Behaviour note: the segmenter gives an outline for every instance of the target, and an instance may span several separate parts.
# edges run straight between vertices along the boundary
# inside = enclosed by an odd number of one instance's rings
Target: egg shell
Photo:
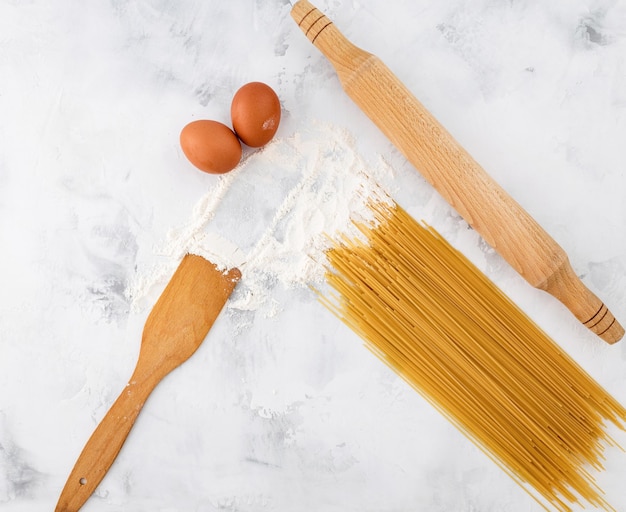
[[[211,120],[197,120],[186,125],[182,130],[180,136],[180,145],[185,155],[194,166],[203,171],[212,174],[222,174],[234,169],[241,160],[242,152],[241,143],[233,131],[225,125],[219,122]]]
[[[281,108],[279,98],[271,87],[261,82],[250,82],[239,89],[234,96],[231,105],[231,116],[233,128],[242,142],[251,147],[261,147],[272,139],[278,128],[281,116]]]

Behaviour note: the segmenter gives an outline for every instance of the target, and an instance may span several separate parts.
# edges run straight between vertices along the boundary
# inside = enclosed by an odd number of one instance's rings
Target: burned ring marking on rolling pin
[[[305,19],[312,13],[318,9],[314,8],[313,8],[304,15],[298,24],[298,26],[301,26]]]
[[[324,16],[323,14],[313,21],[304,34],[308,37],[309,33],[317,22],[326,16]]]
[[[314,43],[317,38],[323,31],[325,29],[330,25],[333,23],[330,20],[327,24],[322,27],[314,37],[312,40],[312,43]]]
[[[327,17],[325,15],[320,13],[321,14],[308,28],[305,34],[308,38],[309,36],[309,34],[313,28],[317,23]]]
[[[605,330],[598,334],[600,336],[601,336],[608,331],[610,330],[613,325],[616,321],[616,320],[615,316],[612,321],[608,327]]]
[[[584,325],[591,329],[600,323],[605,317],[607,315],[609,311],[607,307],[606,307],[604,303],[602,303],[600,308],[596,314],[583,324]],[[598,316],[603,309],[605,309],[605,310],[604,314],[600,317],[601,318],[591,325],[587,325]]]
[[[328,20],[328,18],[316,8],[314,8],[306,13],[304,17],[300,21],[298,24],[301,27],[305,19],[316,10],[320,15],[316,20],[312,22],[306,30],[305,35],[309,38],[309,34],[314,27],[319,22],[325,19],[327,22],[322,28],[318,30],[311,40],[313,44],[317,38],[322,31],[330,25],[332,24],[332,21]]]
[[[585,325],[594,319],[600,312],[604,306],[604,303],[602,303],[600,307],[596,313],[589,319],[587,321],[583,322],[583,325]]]

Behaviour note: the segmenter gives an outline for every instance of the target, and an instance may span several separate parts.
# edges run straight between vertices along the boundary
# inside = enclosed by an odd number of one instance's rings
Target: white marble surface
[[[342,92],[329,65],[292,22],[287,1],[113,0],[76,1],[0,0],[0,480],[0,509],[12,512],[51,510],[83,445],[129,377],[136,360],[143,321],[166,282],[160,278],[140,297],[132,296],[133,284],[156,265],[175,265],[159,251],[169,231],[187,223],[196,204],[220,179],[193,170],[177,147],[180,128],[195,118],[227,120],[231,96],[242,83],[258,79],[273,86],[281,99],[284,118],[277,137],[287,138],[318,121],[349,130],[364,161],[375,162],[380,155],[394,168],[392,193],[414,213],[437,225],[619,400],[626,403],[626,342],[610,347],[588,333],[554,299],[529,287],[492,253],[412,170]],[[220,318],[196,355],[155,389],[118,458],[84,511],[481,511],[531,512],[539,508],[523,491],[362,346],[361,342],[320,306],[309,290],[271,285],[267,291],[274,315],[229,309]],[[626,315],[626,0],[401,0],[394,2],[320,0],[319,5],[354,42],[381,57],[472,154],[566,248],[577,272],[624,323]],[[600,481],[616,510],[626,511],[626,455],[612,449]],[[241,233],[253,235],[268,219],[242,221]],[[278,196],[288,191],[283,181],[259,180]]]

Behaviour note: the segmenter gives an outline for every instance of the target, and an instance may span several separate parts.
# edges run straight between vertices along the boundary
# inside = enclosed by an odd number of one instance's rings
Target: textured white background
[[[193,119],[210,118],[228,122],[229,102],[239,85],[258,79],[275,87],[284,108],[279,137],[288,137],[319,120],[349,130],[368,162],[382,155],[395,169],[393,192],[412,213],[434,223],[614,395],[626,403],[626,351],[623,342],[610,348],[587,332],[555,300],[527,286],[439,199],[344,95],[328,63],[292,23],[286,0],[0,1],[0,509],[10,511],[52,510],[77,455],[133,370],[145,317],[166,281],[157,282],[133,309],[130,284],[161,258],[155,251],[170,229],[185,224],[194,205],[219,179],[192,169],[177,146],[180,128]],[[230,310],[223,314],[196,355],[159,386],[148,402],[122,452],[84,511],[354,511],[530,512],[539,508],[526,494],[362,346],[361,342],[319,305],[310,290],[270,288],[276,316]],[[579,276],[626,323],[626,0],[468,0],[320,1],[319,5],[355,43],[381,57],[469,151],[565,247]],[[626,455],[614,449],[599,480],[617,510],[626,511]],[[259,227],[242,221],[242,234]]]

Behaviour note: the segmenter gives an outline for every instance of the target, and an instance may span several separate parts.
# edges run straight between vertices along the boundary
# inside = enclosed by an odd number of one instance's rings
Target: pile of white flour
[[[218,178],[213,187],[198,201],[189,220],[184,226],[171,230],[162,245],[154,250],[169,261],[136,278],[127,292],[134,303],[143,298],[154,284],[168,278],[177,262],[188,252],[199,254],[221,267],[228,268],[236,266],[242,271],[243,277],[237,292],[228,304],[230,309],[255,310],[265,305],[266,314],[272,314],[271,308],[267,308],[270,291],[278,284],[285,288],[306,287],[324,281],[324,253],[329,237],[341,232],[351,233],[351,218],[367,215],[366,200],[378,187],[392,176],[391,168],[381,159],[373,165],[368,163],[357,153],[355,141],[344,130],[328,125],[315,125],[309,129],[287,138],[276,138],[263,149],[248,153],[235,170]]]

